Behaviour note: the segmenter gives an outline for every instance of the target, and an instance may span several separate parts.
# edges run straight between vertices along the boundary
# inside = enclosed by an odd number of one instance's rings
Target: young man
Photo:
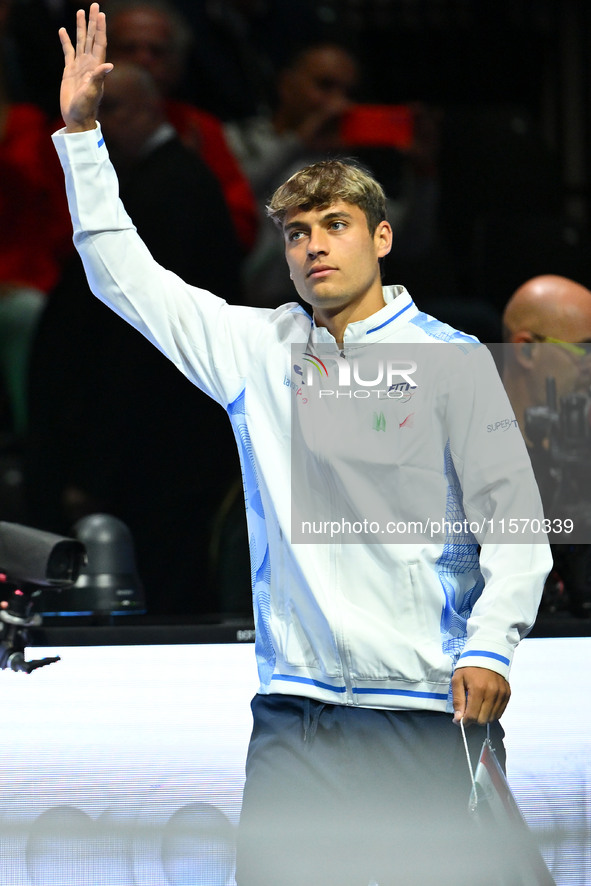
[[[381,287],[380,262],[391,246],[381,187],[361,169],[338,162],[319,163],[298,173],[272,196],[270,211],[283,232],[287,259],[296,290],[313,310],[313,319],[295,303],[273,310],[236,307],[203,290],[191,287],[153,261],[117,198],[117,183],[96,118],[102,83],[111,66],[105,63],[106,22],[94,3],[87,22],[79,12],[76,50],[61,31],[66,63],[61,96],[65,129],[53,137],[64,167],[77,245],[93,292],[155,343],[191,380],[226,408],[240,449],[248,513],[260,688],[253,702],[254,728],[248,758],[237,868],[239,886],[393,883],[494,883],[493,873],[473,846],[484,850],[466,818],[470,779],[458,722],[463,719],[472,750],[478,750],[489,723],[502,753],[500,718],[509,698],[508,674],[514,647],[533,622],[550,559],[546,542],[537,538],[506,546],[498,520],[541,517],[539,497],[522,440],[488,353],[472,339],[419,312],[403,286]],[[460,529],[433,529],[443,515]],[[320,536],[310,539],[308,524],[321,526]]]

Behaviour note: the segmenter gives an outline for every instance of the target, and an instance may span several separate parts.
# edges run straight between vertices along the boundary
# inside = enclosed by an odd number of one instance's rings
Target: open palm
[[[65,64],[60,93],[61,112],[68,131],[78,131],[94,128],[98,107],[102,94],[105,76],[112,70],[113,65],[105,62],[107,42],[105,14],[100,12],[99,3],[91,3],[87,25],[85,11],[79,10],[76,15],[76,47],[74,47],[65,28],[60,29],[59,34],[64,54]]]

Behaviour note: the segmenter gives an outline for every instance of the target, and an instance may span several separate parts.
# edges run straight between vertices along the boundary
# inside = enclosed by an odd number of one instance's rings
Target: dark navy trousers
[[[491,846],[468,812],[471,779],[461,732],[450,714],[426,711],[393,711],[326,704],[295,696],[256,695],[252,703],[254,725],[247,758],[246,777],[238,840],[236,879],[238,886],[405,886],[492,886],[496,881],[499,847]],[[466,730],[472,761],[475,767],[487,727],[472,726]],[[491,724],[491,737],[499,758],[504,762],[503,731],[498,723]]]

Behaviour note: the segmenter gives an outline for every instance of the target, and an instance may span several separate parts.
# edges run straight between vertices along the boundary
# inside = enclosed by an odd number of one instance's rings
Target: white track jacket
[[[373,316],[348,326],[340,352],[332,336],[295,303],[272,310],[229,305],[211,293],[190,286],[154,262],[119,200],[117,180],[99,128],[92,132],[53,135],[65,173],[76,244],[95,294],[153,342],[188,378],[227,409],[241,456],[249,533],[260,692],[305,695],[325,702],[374,707],[451,711],[450,682],[454,667],[481,666],[508,677],[514,648],[534,622],[544,582],[552,562],[548,543],[538,531],[543,512],[527,452],[488,349],[420,311],[402,285],[384,288],[385,306]],[[216,442],[211,440],[211,458],[216,459]]]

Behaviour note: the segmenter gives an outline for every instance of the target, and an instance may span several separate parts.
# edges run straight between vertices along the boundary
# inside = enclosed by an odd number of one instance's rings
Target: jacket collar
[[[419,313],[408,291],[401,285],[383,286],[384,307],[369,317],[349,324],[345,330],[344,345],[359,343],[377,342],[389,336],[399,327],[405,326],[411,318]],[[312,330],[312,342],[322,344],[334,344],[335,340],[331,333],[324,327],[318,327],[313,321]]]

